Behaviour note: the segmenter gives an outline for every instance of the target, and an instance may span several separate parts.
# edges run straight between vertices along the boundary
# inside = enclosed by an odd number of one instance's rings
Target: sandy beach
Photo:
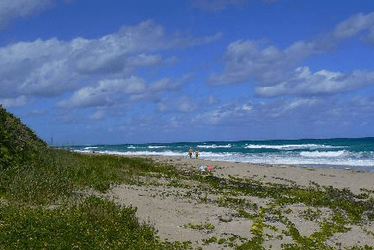
[[[301,202],[282,206],[278,208],[285,215],[281,217],[274,214],[274,200],[271,198],[240,194],[236,195],[211,190],[200,183],[192,180],[180,180],[176,186],[177,180],[169,178],[147,176],[141,177],[139,181],[143,185],[116,185],[107,195],[123,205],[138,207],[137,214],[140,220],[149,223],[155,227],[161,239],[166,239],[170,241],[191,241],[193,248],[214,249],[231,249],[236,245],[256,237],[255,231],[260,223],[264,228],[262,246],[266,249],[282,249],[285,244],[293,244],[295,239],[288,234],[289,225],[293,225],[301,236],[312,238],[314,233],[322,229],[324,221],[330,221],[333,213],[332,209],[328,207],[311,207]],[[297,186],[302,188],[331,186],[340,189],[347,189],[357,196],[365,189],[372,198],[374,187],[374,173],[335,169],[309,168],[293,166],[282,166],[260,165],[241,163],[208,161],[183,157],[143,156],[151,159],[158,164],[167,164],[184,171],[196,171],[204,175],[221,178],[223,180],[235,178],[248,179],[267,185],[280,184],[287,186]],[[357,225],[351,225],[343,232],[334,233],[326,239],[325,244],[334,249],[342,249],[357,246],[374,246],[374,226],[369,219]],[[223,202],[232,199],[242,200],[246,205],[244,209],[248,214],[260,219],[249,219],[241,215],[238,206],[229,205]],[[201,165],[206,167],[211,165],[214,169],[209,173],[198,170]],[[308,217],[311,213],[313,218]]]

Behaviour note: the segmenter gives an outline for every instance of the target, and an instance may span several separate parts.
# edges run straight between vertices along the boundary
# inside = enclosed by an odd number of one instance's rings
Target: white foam
[[[197,145],[197,147],[202,148],[231,148],[232,146],[231,144],[223,145],[219,145],[213,144],[211,145]]]
[[[85,147],[83,150],[95,149],[99,147]]]
[[[155,149],[164,148],[167,146],[148,146],[149,149]]]
[[[374,159],[369,158],[365,159],[349,158],[342,156],[346,156],[346,151],[335,151],[339,153],[331,153],[334,151],[329,151],[324,154],[320,154],[320,156],[324,155],[326,157],[305,157],[298,155],[293,155],[289,154],[285,155],[273,154],[251,154],[229,153],[221,153],[201,152],[200,158],[206,160],[221,161],[236,162],[240,162],[258,164],[286,165],[324,165],[347,166],[370,167],[374,167]]]
[[[341,151],[304,151],[299,154],[304,157],[317,158],[322,158],[320,157],[326,158],[342,157],[346,155],[348,153],[344,150],[339,150]]]
[[[250,144],[248,145],[247,145],[243,148],[254,149],[269,149],[286,150],[305,149],[316,149],[321,148],[319,149],[338,148],[343,148],[341,147],[327,145],[311,144],[300,144],[280,145],[262,145]]]
[[[330,165],[339,166],[370,167],[374,167],[374,157],[366,158],[359,158],[359,153],[356,154],[343,150],[338,151],[305,151],[298,153],[287,151],[282,151],[282,154],[276,153],[261,153],[257,154],[224,152],[213,152],[201,151],[199,157],[200,159],[217,161],[238,162],[260,164],[283,165],[315,165],[326,166]],[[107,150],[103,151],[97,151],[95,152],[117,155],[141,155],[160,156],[187,157],[186,152],[180,151],[163,150],[158,152],[146,149],[142,151],[111,151]],[[79,152],[84,152],[89,153],[93,150],[84,149],[75,151]],[[374,156],[373,151],[371,155]]]

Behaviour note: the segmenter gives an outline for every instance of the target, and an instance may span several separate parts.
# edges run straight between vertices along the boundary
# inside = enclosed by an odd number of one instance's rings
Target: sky
[[[18,117],[43,139],[56,145],[116,144],[162,142],[199,141],[363,137],[374,137],[374,0],[315,0],[311,1],[289,0],[140,0],[134,1],[112,0],[0,0],[0,103],[5,109]]]

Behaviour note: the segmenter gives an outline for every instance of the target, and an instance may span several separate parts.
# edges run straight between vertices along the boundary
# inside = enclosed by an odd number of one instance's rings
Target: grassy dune
[[[156,235],[154,228],[148,225],[139,223],[135,215],[136,208],[118,206],[112,201],[92,196],[79,196],[76,192],[89,189],[99,192],[105,191],[114,183],[132,183],[134,176],[142,175],[155,167],[151,163],[143,159],[129,159],[107,156],[99,156],[83,155],[48,147],[46,143],[41,140],[26,126],[18,119],[0,106],[0,249],[185,249],[184,245],[180,243],[161,242]]]

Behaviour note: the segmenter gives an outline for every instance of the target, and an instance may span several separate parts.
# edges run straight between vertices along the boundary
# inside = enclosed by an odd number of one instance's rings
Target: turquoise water
[[[83,152],[90,152],[94,151],[111,154],[130,155],[147,155],[178,156],[187,157],[186,151],[191,147],[200,151],[200,158],[207,160],[237,162],[283,165],[295,165],[312,167],[333,168],[341,168],[368,171],[374,171],[374,138],[356,138],[352,139],[315,139],[293,140],[235,141],[217,141],[195,142],[160,143],[138,144],[105,145],[75,146],[69,146],[73,150]]]

